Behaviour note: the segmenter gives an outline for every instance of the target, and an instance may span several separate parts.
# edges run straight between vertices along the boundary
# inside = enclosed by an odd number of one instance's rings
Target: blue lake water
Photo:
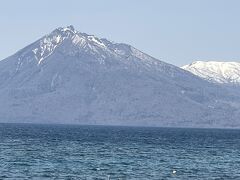
[[[59,125],[42,125],[20,124],[0,124],[0,179],[104,179],[167,179],[240,179],[240,130],[197,129],[157,128],[123,127],[87,126]],[[175,170],[175,174],[171,173]]]

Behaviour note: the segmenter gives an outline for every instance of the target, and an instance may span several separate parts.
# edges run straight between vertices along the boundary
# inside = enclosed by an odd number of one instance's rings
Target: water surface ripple
[[[0,179],[97,179],[101,180],[112,179],[133,179],[137,180],[146,179],[184,179],[240,179],[240,130],[197,129],[157,128],[123,127],[87,126],[59,125],[42,125],[20,124],[0,124]],[[175,170],[176,174],[172,174],[173,170]]]

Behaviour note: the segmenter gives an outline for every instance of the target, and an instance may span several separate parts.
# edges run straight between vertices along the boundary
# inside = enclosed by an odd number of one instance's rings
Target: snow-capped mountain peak
[[[116,43],[109,41],[105,39],[101,39],[93,35],[91,35],[77,31],[73,26],[68,26],[66,27],[60,27],[51,32],[50,34],[46,35],[31,45],[25,48],[18,53],[20,57],[19,60],[19,64],[23,64],[26,59],[32,59],[33,55],[38,65],[42,64],[46,58],[50,56],[54,51],[60,48],[61,53],[68,55],[74,55],[80,52],[90,52],[98,56],[102,59],[107,56],[130,56],[131,52],[131,47],[128,45]]]
[[[201,61],[197,61],[187,65],[183,66],[182,68],[202,78],[212,82],[226,84],[240,84],[240,63],[236,62],[228,62],[208,61],[207,62]]]
[[[156,70],[165,70],[169,73],[174,74],[172,71],[176,71],[176,67],[166,63],[164,63],[142,52],[135,48],[130,45],[122,43],[116,43],[103,38],[99,38],[93,35],[91,35],[77,31],[73,26],[69,26],[65,27],[60,27],[51,32],[51,33],[44,36],[37,41],[18,52],[18,66],[15,71],[21,70],[24,66],[30,63],[34,63],[39,66],[40,66],[46,63],[45,60],[53,54],[61,54],[65,56],[90,56],[94,57],[95,61],[102,65],[111,64],[118,64],[120,60],[121,63],[130,65],[135,68],[142,67],[148,69],[152,67]],[[156,68],[156,66],[166,67],[164,68]],[[136,59],[141,60],[136,62]],[[142,64],[140,67],[140,63]]]
[[[30,57],[26,57],[26,55],[28,56],[32,56],[32,54],[28,51],[32,51],[34,54],[35,59],[37,60],[37,64],[40,65],[44,60],[45,59],[53,53],[56,48],[64,42],[64,40],[71,38],[72,39],[77,33],[74,28],[73,26],[69,26],[64,28],[61,27],[56,29],[51,33],[45,36],[31,45],[32,46],[28,47],[27,54],[26,53],[26,49],[23,50],[22,58],[18,60],[22,61],[20,60],[23,59],[30,59]]]
[[[21,51],[18,53],[20,53],[20,57],[19,62],[24,61],[24,59],[32,59],[31,56],[34,56],[36,60],[38,65],[39,65],[57,49],[62,46],[65,46],[61,48],[66,50],[62,51],[62,53],[67,53],[74,54],[78,52],[79,50],[86,51],[90,51],[95,50],[95,52],[99,51],[101,49],[107,51],[106,46],[101,39],[98,38],[93,35],[90,35],[76,31],[74,27],[72,26],[69,26],[65,27],[60,27],[56,29],[52,32],[50,34],[46,35],[31,45],[25,48]],[[99,52],[100,55],[103,52]]]
[[[77,32],[74,27],[73,25],[69,25],[71,26],[63,27],[58,28],[64,31],[64,32],[69,31],[74,32],[72,33],[76,33]]]

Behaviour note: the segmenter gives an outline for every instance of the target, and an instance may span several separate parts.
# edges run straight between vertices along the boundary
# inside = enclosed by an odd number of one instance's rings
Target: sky
[[[146,53],[160,60],[179,66],[185,65],[197,60],[210,61],[208,60],[223,61],[236,61],[240,62],[240,0],[86,0],[69,0],[65,1],[61,0],[0,0],[0,59],[4,59],[19,50],[59,27],[73,25],[78,31],[95,35],[101,38],[106,38],[115,42],[121,42],[129,44]]]

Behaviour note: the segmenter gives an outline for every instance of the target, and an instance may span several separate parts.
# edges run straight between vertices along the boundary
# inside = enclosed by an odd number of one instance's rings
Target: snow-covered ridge
[[[85,47],[90,46],[90,44],[98,46],[101,46],[103,49],[105,46],[101,40],[92,35],[90,35],[76,31],[72,25],[71,26],[58,28],[51,33],[45,36],[38,41],[39,42],[34,45],[36,46],[32,51],[35,55],[35,57],[39,64],[45,59],[53,53],[55,49],[61,45],[64,41],[68,39],[69,40],[74,44],[79,46],[80,47]]]
[[[131,46],[123,43],[116,43],[108,40],[84,33],[78,32],[80,31],[75,30],[73,26],[68,26],[66,27],[60,27],[56,29],[52,32],[50,34],[46,35],[31,45],[25,48],[19,52],[19,63],[21,66],[26,59],[35,59],[38,65],[42,64],[46,58],[50,56],[53,52],[59,48],[61,48],[61,53],[68,53],[65,55],[70,55],[74,56],[80,52],[89,52],[96,57],[103,63],[105,58],[112,56],[116,57],[117,56],[127,59],[131,56],[147,61],[151,61],[153,58],[145,54]]]
[[[138,69],[144,68],[152,71],[153,69],[156,71],[164,71],[174,77],[178,76],[183,73],[178,73],[182,70],[174,66],[156,59],[129,45],[124,43],[118,43],[108,40],[104,38],[99,38],[93,35],[91,35],[77,31],[73,26],[69,26],[65,27],[60,27],[56,29],[50,33],[44,36],[32,44],[28,46],[21,50],[17,53],[18,59],[16,70],[18,72],[29,64],[34,63],[39,66],[43,65],[48,61],[44,61],[54,54],[60,54],[66,57],[69,56],[73,57],[80,56],[90,56],[97,62],[102,65],[116,64],[120,61],[127,66]],[[119,61],[115,61],[116,58]]]
[[[183,66],[182,68],[198,76],[211,82],[217,83],[228,84],[240,84],[240,63],[236,62],[224,62],[210,61],[206,62],[202,61],[197,61],[187,65]]]

